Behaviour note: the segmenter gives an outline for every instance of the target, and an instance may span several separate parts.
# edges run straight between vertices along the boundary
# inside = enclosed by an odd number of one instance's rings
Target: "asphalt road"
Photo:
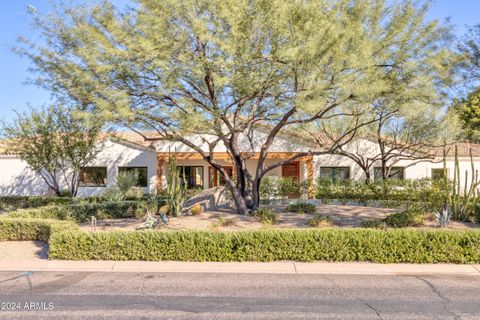
[[[229,319],[449,319],[480,319],[480,276],[384,276],[271,274],[160,273],[96,273],[82,272],[76,273],[42,272],[31,274],[5,272],[0,275],[0,319],[206,319],[210,320]]]

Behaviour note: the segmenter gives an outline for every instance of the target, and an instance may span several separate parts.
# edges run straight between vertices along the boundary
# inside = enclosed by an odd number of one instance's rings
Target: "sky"
[[[16,55],[10,49],[16,45],[17,36],[25,36],[33,40],[39,40],[38,34],[32,29],[26,8],[30,4],[42,12],[48,12],[50,0],[5,0],[0,2],[0,120],[11,120],[15,115],[14,110],[21,111],[25,110],[28,105],[36,106],[49,104],[50,94],[46,91],[30,84],[25,83],[30,75],[28,71],[29,61]],[[428,16],[429,19],[437,19],[443,21],[449,17],[454,29],[454,33],[460,36],[464,34],[468,26],[480,24],[480,0],[435,0]],[[124,7],[129,0],[111,0],[118,7]],[[73,3],[77,0],[69,0]]]

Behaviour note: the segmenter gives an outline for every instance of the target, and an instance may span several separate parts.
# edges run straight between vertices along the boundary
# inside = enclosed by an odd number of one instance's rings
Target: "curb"
[[[349,275],[461,275],[480,276],[480,265],[436,264],[396,264],[354,263],[350,262],[340,263],[318,262],[309,263],[288,261],[282,262],[189,262],[163,261],[159,262],[139,261],[75,261],[53,260],[14,260],[10,261],[0,261],[0,271],[31,272],[128,272],[141,273],[145,272],[174,273],[221,273],[280,274],[326,274]]]

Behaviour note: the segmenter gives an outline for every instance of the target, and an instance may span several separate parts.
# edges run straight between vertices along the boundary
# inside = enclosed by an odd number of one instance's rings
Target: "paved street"
[[[1,310],[0,319],[148,319],[293,319],[480,319],[480,277],[455,275],[436,276],[346,275],[253,274],[187,273],[142,273],[40,272],[36,273],[2,272],[0,276],[0,299],[3,309],[22,309],[17,311]]]

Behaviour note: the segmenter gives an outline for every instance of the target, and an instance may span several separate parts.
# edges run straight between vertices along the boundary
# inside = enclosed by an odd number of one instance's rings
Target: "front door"
[[[209,188],[220,186],[224,186],[225,182],[222,176],[218,171],[218,170],[211,166],[209,168]],[[233,177],[233,167],[231,166],[223,166],[229,177]]]
[[[287,178],[292,178],[296,180],[298,182],[293,182],[287,193],[287,197],[290,198],[298,198],[300,195],[300,188],[299,184],[297,184],[300,180],[300,165],[298,161],[282,165],[282,177]]]
[[[300,180],[300,165],[298,161],[296,161],[291,163],[282,165],[282,177],[293,177],[297,179],[298,180]]]

